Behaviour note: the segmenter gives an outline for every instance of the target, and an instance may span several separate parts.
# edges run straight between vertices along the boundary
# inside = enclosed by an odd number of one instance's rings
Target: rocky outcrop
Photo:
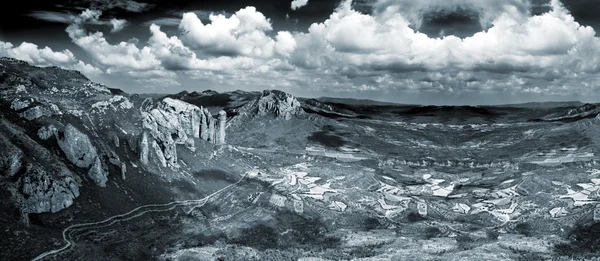
[[[223,128],[222,134],[218,133],[221,125],[225,126],[226,119],[226,113],[220,115],[220,119],[223,123],[217,121],[206,108],[200,107],[178,100],[167,97],[160,101],[155,106],[151,106],[146,100],[142,110],[144,131],[140,137],[139,148],[140,162],[143,164],[148,164],[149,151],[154,151],[162,166],[170,166],[174,167],[178,166],[177,159],[177,149],[176,145],[183,144],[193,151],[195,150],[195,145],[194,138],[198,138],[213,143],[225,143],[225,127],[221,127]]]
[[[23,151],[14,145],[9,141],[2,136],[0,136],[0,143],[4,147],[0,151],[0,176],[8,178],[15,176],[19,170],[23,167],[23,158],[24,154]]]
[[[88,136],[80,131],[69,123],[65,128],[63,132],[57,135],[57,141],[60,148],[61,148],[68,160],[77,166],[83,168],[87,168],[91,165],[98,155],[96,148],[92,144]]]
[[[225,111],[224,110],[220,110],[222,111],[219,111],[218,125],[217,144],[223,145],[224,143],[225,145],[225,137],[226,131],[225,133],[226,127],[227,115]]]
[[[265,90],[256,100],[245,105],[237,111],[238,115],[232,119],[232,123],[237,123],[249,117],[263,116],[272,115],[276,117],[288,120],[296,116],[302,115],[304,112],[299,101],[293,95],[277,90]]]
[[[154,142],[152,145],[160,161],[166,163],[162,165],[178,166],[177,159],[177,144],[185,144],[190,148],[194,148],[194,142],[192,138],[196,135],[195,130],[194,126],[199,124],[199,118],[200,110],[198,107],[176,100],[169,98],[165,98],[157,104],[155,108],[143,113],[143,128],[147,131]]]
[[[50,212],[54,213],[72,205],[75,198],[79,196],[79,187],[77,182],[71,173],[66,170],[59,171],[59,173],[48,171],[46,167],[39,166],[32,164],[27,164],[20,191],[23,196],[21,204],[21,211],[25,213],[37,213]]]
[[[27,108],[31,105],[31,99],[25,99],[15,98],[11,103],[10,109],[17,111]]]
[[[88,172],[88,177],[92,179],[99,187],[106,187],[106,183],[108,180],[108,167],[104,164],[100,158],[101,157],[96,157],[93,164],[92,165]]]
[[[261,116],[272,114],[274,114],[278,117],[286,119],[290,119],[294,116],[302,114],[304,111],[302,110],[300,102],[296,98],[290,94],[281,91],[275,90],[265,90],[257,101],[257,114]]]
[[[45,105],[38,105],[30,108],[21,113],[20,112],[20,116],[30,121],[43,117],[50,117],[56,115],[62,115],[62,113],[58,106],[54,104],[49,104]]]
[[[43,140],[47,140],[57,135],[58,133],[58,132],[57,128],[53,125],[47,125],[49,126],[44,126],[39,129],[37,135],[38,133],[38,137]]]
[[[150,143],[149,138],[149,132],[148,130],[144,130],[141,135],[141,136],[138,148],[139,148],[139,159],[142,164],[146,165],[148,164],[149,150]]]

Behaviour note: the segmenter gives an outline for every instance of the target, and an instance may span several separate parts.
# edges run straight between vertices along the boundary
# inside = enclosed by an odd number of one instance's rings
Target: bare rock
[[[121,176],[123,180],[126,180],[126,165],[127,164],[123,163],[121,165]]]
[[[302,114],[304,112],[299,101],[295,97],[290,94],[281,91],[275,90],[265,90],[260,97],[257,102],[257,110],[258,115],[262,116],[272,114],[274,114],[278,117],[286,119],[290,119],[294,116]]]
[[[216,122],[214,118],[210,117],[208,120],[208,141],[212,143],[215,143],[215,130]]]
[[[62,113],[56,104],[49,104],[47,105],[40,105],[33,107],[30,108],[20,114],[20,116],[30,121],[43,117],[48,117],[56,115],[61,115]]]
[[[141,137],[148,142],[153,141],[158,145],[152,144],[152,148],[155,150],[157,155],[164,159],[159,159],[161,163],[164,162],[169,166],[178,166],[177,159],[177,149],[176,145],[183,144],[191,150],[195,151],[195,143],[193,138],[198,138],[206,136],[214,138],[214,133],[211,137],[210,130],[210,120],[206,116],[206,110],[179,100],[169,98],[165,98],[156,104],[154,109],[147,108],[142,110],[143,118],[143,127],[149,134],[147,138]],[[142,149],[140,154],[142,162],[147,162],[147,153]],[[204,124],[206,124],[207,133],[204,132]]]
[[[200,137],[202,140],[209,141],[211,136],[213,135],[210,131],[210,123],[212,118],[213,118],[210,112],[205,108],[201,108],[200,119]]]
[[[106,183],[108,180],[108,168],[102,161],[100,157],[96,157],[93,164],[92,165],[88,172],[88,177],[92,179],[99,187],[106,187]]]
[[[142,164],[147,165],[148,163],[148,156],[150,143],[149,138],[149,134],[148,130],[144,130],[141,135],[139,145],[139,154],[140,158],[139,159]]]
[[[221,145],[225,144],[225,137],[226,133],[225,132],[226,128],[227,114],[224,110],[220,110],[222,111],[219,111],[218,126],[218,134],[217,143]]]
[[[39,129],[38,132],[38,137],[43,140],[46,140],[58,134],[58,129],[53,125],[47,125],[49,126],[44,126]]]
[[[68,160],[77,166],[83,168],[87,168],[93,163],[94,159],[98,156],[96,148],[92,144],[88,136],[80,131],[69,123],[65,128],[62,134],[57,135],[57,141],[60,148],[61,148]]]
[[[10,109],[17,111],[27,108],[31,105],[31,99],[25,99],[15,98],[11,103]]]
[[[45,167],[29,164],[26,167],[26,172],[23,178],[23,182],[20,190],[23,196],[22,207],[22,211],[26,213],[37,213],[50,212],[55,213],[72,205],[75,198],[79,196],[79,188],[78,184],[74,178],[72,173],[67,172],[64,170],[59,173],[51,173],[47,171]]]
[[[12,177],[17,174],[17,173],[23,166],[23,158],[24,154],[23,151],[2,137],[0,137],[0,141],[4,148],[0,150],[0,176],[8,177]]]

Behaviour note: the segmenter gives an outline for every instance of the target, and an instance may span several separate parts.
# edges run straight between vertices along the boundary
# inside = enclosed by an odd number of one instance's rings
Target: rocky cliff
[[[299,101],[291,94],[276,90],[265,90],[259,97],[254,100],[249,102],[236,111],[238,115],[233,121],[234,123],[242,121],[245,119],[250,118],[268,116],[272,115],[277,118],[288,120],[304,114],[304,111]]]
[[[159,101],[153,106],[142,110],[143,124],[144,131],[141,136],[140,145],[140,158],[142,163],[148,164],[148,154],[150,150],[154,151],[160,162],[163,167],[178,167],[177,158],[177,145],[183,145],[191,151],[195,150],[196,143],[195,139],[200,139],[215,144],[225,144],[226,113],[223,111],[219,113],[219,118],[216,120],[206,108],[200,107],[178,100],[167,97]]]

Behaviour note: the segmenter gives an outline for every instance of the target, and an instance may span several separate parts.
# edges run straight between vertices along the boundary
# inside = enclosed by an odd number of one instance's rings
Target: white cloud
[[[345,1],[325,22],[313,24],[308,32],[295,35],[298,45],[292,61],[302,66],[366,66],[370,69],[400,71],[409,70],[479,70],[502,71],[543,70],[567,66],[581,70],[597,70],[598,66],[592,62],[598,60],[600,42],[592,28],[583,26],[577,23],[558,1],[553,1],[553,11],[522,20],[510,15],[500,15],[493,22],[493,26],[489,29],[463,39],[453,36],[438,38],[432,38],[409,27],[409,21],[400,13],[380,17],[358,13],[350,7],[350,1]],[[587,53],[585,57],[580,53]]]
[[[151,49],[147,47],[140,49],[133,43],[125,42],[121,42],[116,45],[109,44],[102,32],[88,33],[83,26],[86,21],[93,20],[97,20],[102,12],[91,10],[85,10],[74,23],[68,26],[66,30],[73,42],[87,52],[95,60],[104,66],[122,68],[122,69],[145,70],[154,69],[161,64],[153,54]]]
[[[293,0],[291,3],[291,8],[292,10],[296,10],[307,5],[308,4],[308,0]]]
[[[126,20],[122,19],[116,19],[114,18],[110,20],[110,22],[112,26],[111,32],[113,33],[121,31],[127,24],[128,23]]]
[[[211,23],[204,25],[195,13],[185,13],[181,21],[179,28],[185,32],[181,37],[182,41],[187,45],[194,49],[210,55],[225,55],[234,56],[239,55],[248,57],[269,58],[273,56],[276,43],[272,38],[266,35],[266,32],[271,31],[272,27],[270,21],[261,13],[256,11],[255,7],[245,7],[229,17],[222,15],[210,15],[209,19]]]
[[[446,0],[442,1],[436,0],[377,0],[373,5],[376,15],[380,17],[387,17],[399,14],[406,18],[416,29],[420,28],[423,22],[424,16],[429,13],[443,14],[460,12],[475,13],[478,17],[482,27],[486,27],[492,24],[492,22],[502,15],[509,15],[515,18],[524,18],[528,16],[531,4],[529,0]]]
[[[41,49],[35,44],[26,42],[22,42],[19,46],[14,46],[10,43],[0,41],[0,57],[8,57],[25,61],[33,65],[45,67],[48,66],[57,66],[65,69],[78,70],[87,75],[93,75],[102,74],[101,70],[91,65],[78,60],[71,51],[66,49],[62,51],[54,51],[49,47],[45,47]]]

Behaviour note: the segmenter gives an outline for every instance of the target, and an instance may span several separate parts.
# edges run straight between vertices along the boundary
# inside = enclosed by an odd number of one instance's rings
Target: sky
[[[519,103],[537,101],[569,101],[600,102],[600,39],[596,32],[600,30],[600,1],[594,0],[276,0],[193,1],[133,0],[80,0],[60,1],[48,0],[43,3],[22,1],[0,11],[0,56],[20,59],[38,66],[54,66],[81,71],[90,79],[130,93],[175,93],[183,90],[200,91],[209,89],[218,91],[278,89],[303,97],[319,97],[323,96],[368,99],[411,104],[472,105]]]

